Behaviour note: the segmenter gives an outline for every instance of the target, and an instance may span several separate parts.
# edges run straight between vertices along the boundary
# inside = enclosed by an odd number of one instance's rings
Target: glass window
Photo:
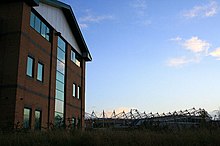
[[[37,76],[37,80],[43,82],[43,77],[44,69],[44,65],[40,63],[38,63],[38,67]]]
[[[33,77],[34,67],[34,59],[32,57],[28,56],[27,61],[27,67],[26,74],[31,77]]]
[[[77,98],[80,99],[81,99],[81,88],[82,87],[78,86],[77,91]]]
[[[64,92],[64,83],[59,82],[61,81],[56,80],[56,89],[60,90],[60,91]]]
[[[63,126],[64,122],[63,124],[63,114],[61,113],[55,112],[55,118],[54,123],[56,127],[60,127]]]
[[[64,75],[61,73],[57,71],[56,74],[56,79],[63,83],[64,83]]]
[[[64,101],[64,93],[58,90],[56,90],[56,97],[54,98]]]
[[[50,30],[47,26],[46,29],[46,34],[45,38],[49,41],[50,37]]]
[[[64,102],[59,100],[55,99],[55,111],[60,113],[64,113]]]
[[[31,11],[30,20],[30,25],[33,29],[34,28],[35,22],[35,16]]]
[[[41,128],[41,111],[36,110],[35,113],[35,128],[36,130],[40,130]]]
[[[35,17],[35,29],[39,34],[40,32],[41,26],[41,22],[39,18],[37,17]]]
[[[62,62],[58,60],[57,61],[57,70],[62,73],[64,74],[65,72],[65,64]]]
[[[79,68],[81,64],[80,60],[76,59],[75,65],[76,64]]]
[[[72,49],[71,52],[71,59],[75,64],[75,53]]]
[[[23,122],[23,128],[30,128],[31,122],[31,109],[27,108],[24,108]]]
[[[75,98],[76,96],[76,86],[73,82],[73,88],[72,86],[73,90],[72,94]]]
[[[41,23],[41,34],[45,39],[46,35],[46,25],[43,23]]]
[[[58,47],[61,48],[65,53],[65,43],[59,36],[58,38]]]
[[[65,62],[65,54],[62,50],[58,48],[57,50],[58,50],[57,54],[57,58],[63,62],[64,64]]]

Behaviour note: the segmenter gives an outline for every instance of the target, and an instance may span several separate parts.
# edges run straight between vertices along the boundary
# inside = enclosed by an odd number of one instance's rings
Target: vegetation
[[[148,130],[126,130],[102,129],[97,130],[83,131],[65,131],[61,130],[45,132],[34,132],[28,131],[24,132],[0,133],[0,145],[3,146],[75,146],[73,145],[80,146],[139,146],[137,145],[144,146],[154,146],[158,145],[160,146],[164,145],[175,146],[185,146],[189,145],[198,146],[214,146],[220,144],[220,129],[203,129],[173,130],[175,131],[167,130],[150,131]]]

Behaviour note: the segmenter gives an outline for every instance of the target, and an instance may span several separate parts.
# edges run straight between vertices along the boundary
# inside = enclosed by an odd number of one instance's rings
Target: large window
[[[43,36],[43,37],[49,41],[50,41],[50,30],[48,26],[43,22],[42,21],[41,19],[32,12],[31,11],[30,22],[30,26]]]
[[[55,102],[55,126],[57,127],[61,127],[65,124],[63,124],[64,120],[64,107],[65,89],[65,61],[66,49],[66,45],[65,41],[58,37],[57,58],[57,62],[56,75],[56,85]]]
[[[27,61],[27,65],[26,74],[31,77],[33,77],[34,73],[34,59],[32,57],[28,56]]]
[[[37,110],[35,112],[35,130],[40,130],[41,128],[41,111]]]
[[[23,128],[30,128],[31,122],[31,109],[27,108],[24,108],[23,122]]]
[[[38,62],[38,67],[37,76],[37,80],[43,82],[43,77],[44,69],[44,65],[43,64]]]
[[[75,51],[71,50],[71,58],[72,62],[73,62],[78,66],[80,67],[81,65],[81,59],[80,54],[79,56],[76,52],[75,54]]]

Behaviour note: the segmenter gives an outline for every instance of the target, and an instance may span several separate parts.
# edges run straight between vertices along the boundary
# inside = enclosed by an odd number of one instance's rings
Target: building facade
[[[3,0],[0,5],[0,93],[0,129],[22,127],[32,129],[37,129],[57,127],[65,127],[84,128],[85,103],[85,76],[86,62],[92,60],[90,53],[82,35],[72,10],[70,6],[59,1],[53,0]]]

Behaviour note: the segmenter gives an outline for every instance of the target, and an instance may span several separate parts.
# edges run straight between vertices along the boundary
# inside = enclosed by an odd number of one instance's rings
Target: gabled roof
[[[39,6],[40,1],[41,2],[54,7],[60,8],[63,12],[65,16],[67,21],[69,24],[73,34],[74,35],[77,42],[77,43],[82,51],[82,57],[87,61],[91,61],[92,59],[91,55],[86,44],[81,32],[79,26],[77,22],[74,14],[70,5],[64,3],[56,0],[5,0],[5,1],[10,2],[20,1],[24,1],[29,5],[34,7],[35,6]],[[4,0],[2,1],[4,2]]]
[[[66,19],[68,22],[72,31],[73,35],[74,35],[78,45],[79,45],[82,51],[82,55],[85,60],[87,61],[91,61],[92,59],[91,55],[86,44],[81,32],[79,26],[77,22],[74,14],[72,10],[71,6],[56,0],[40,0],[40,2],[50,5],[54,7],[60,8],[63,12],[66,17]],[[38,1],[38,5],[39,4],[39,0],[33,0],[34,2]]]

